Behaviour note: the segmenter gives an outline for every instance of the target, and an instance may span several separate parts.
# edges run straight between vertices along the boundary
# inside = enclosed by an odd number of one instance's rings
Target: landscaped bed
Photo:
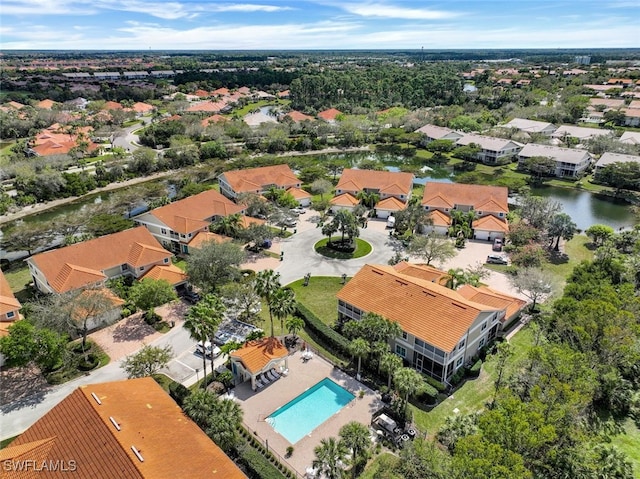
[[[369,243],[359,238],[351,240],[352,244],[348,245],[341,243],[341,238],[337,237],[333,237],[331,238],[325,238],[317,242],[314,247],[316,252],[324,256],[335,259],[353,259],[363,257],[371,253],[372,247]]]

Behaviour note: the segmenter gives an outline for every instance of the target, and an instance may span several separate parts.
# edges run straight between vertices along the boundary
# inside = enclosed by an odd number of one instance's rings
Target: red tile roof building
[[[166,265],[170,264],[172,254],[163,248],[153,236],[144,228],[138,227],[46,252],[34,255],[26,260],[35,286],[41,291],[47,293],[63,293],[78,289],[103,285],[108,279],[124,275],[130,275],[138,279],[153,266],[157,264]]]
[[[294,174],[288,165],[284,164],[275,165],[241,170],[233,170],[222,173],[218,178],[221,193],[230,198],[235,198],[242,193],[252,193],[261,194],[265,192],[272,186],[282,189],[288,189],[292,187],[301,188],[301,182]]]
[[[0,269],[0,322],[11,322],[19,319],[19,311],[21,307],[21,303],[16,299],[6,278]]]
[[[362,191],[369,193],[376,193],[381,201],[391,197],[395,198],[401,202],[405,203],[410,199],[412,191],[414,176],[412,173],[369,170],[348,169],[344,169],[336,187],[336,196],[348,193],[355,197]]]
[[[144,225],[149,231],[164,247],[177,254],[182,253],[188,253],[188,244],[201,232],[208,232],[209,225],[218,218],[236,214],[240,214],[244,211],[244,207],[234,203],[215,190],[212,189],[152,210],[144,213],[134,218],[135,224]]]
[[[63,127],[56,123],[36,135],[31,144],[31,149],[35,154],[39,156],[62,155],[67,154],[74,148],[78,147],[81,141],[85,141],[87,145],[87,152],[95,151],[99,146],[90,140],[90,133],[94,130],[89,126],[83,127],[73,130],[67,127]]]
[[[0,459],[14,464],[29,461],[36,465],[57,464],[59,469],[49,468],[17,472],[4,470],[4,478],[34,478],[151,479],[183,477],[193,479],[241,479],[247,477],[220,448],[194,423],[153,379],[148,377],[115,382],[89,385],[78,388],[37,421],[0,453]]]

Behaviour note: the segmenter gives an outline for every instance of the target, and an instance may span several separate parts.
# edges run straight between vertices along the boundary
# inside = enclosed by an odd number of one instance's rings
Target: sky
[[[0,4],[0,49],[5,50],[28,49],[129,50],[266,50],[345,49],[421,49],[496,48],[583,48],[640,47],[640,0],[390,0],[249,0],[245,1],[195,0],[3,0]]]

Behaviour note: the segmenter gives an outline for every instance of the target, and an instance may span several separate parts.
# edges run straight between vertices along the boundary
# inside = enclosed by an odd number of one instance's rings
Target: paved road
[[[114,146],[123,148],[127,151],[131,152],[139,148],[139,139],[138,135],[134,134],[133,132],[147,125],[151,122],[151,117],[145,116],[140,118],[143,124],[144,125],[136,124],[131,126],[123,129],[125,134],[117,137],[114,141]]]

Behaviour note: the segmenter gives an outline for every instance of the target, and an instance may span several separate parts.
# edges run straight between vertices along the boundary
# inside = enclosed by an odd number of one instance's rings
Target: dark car
[[[188,291],[184,294],[183,298],[189,303],[194,304],[198,302],[201,298],[199,294],[197,292],[193,291]]]

